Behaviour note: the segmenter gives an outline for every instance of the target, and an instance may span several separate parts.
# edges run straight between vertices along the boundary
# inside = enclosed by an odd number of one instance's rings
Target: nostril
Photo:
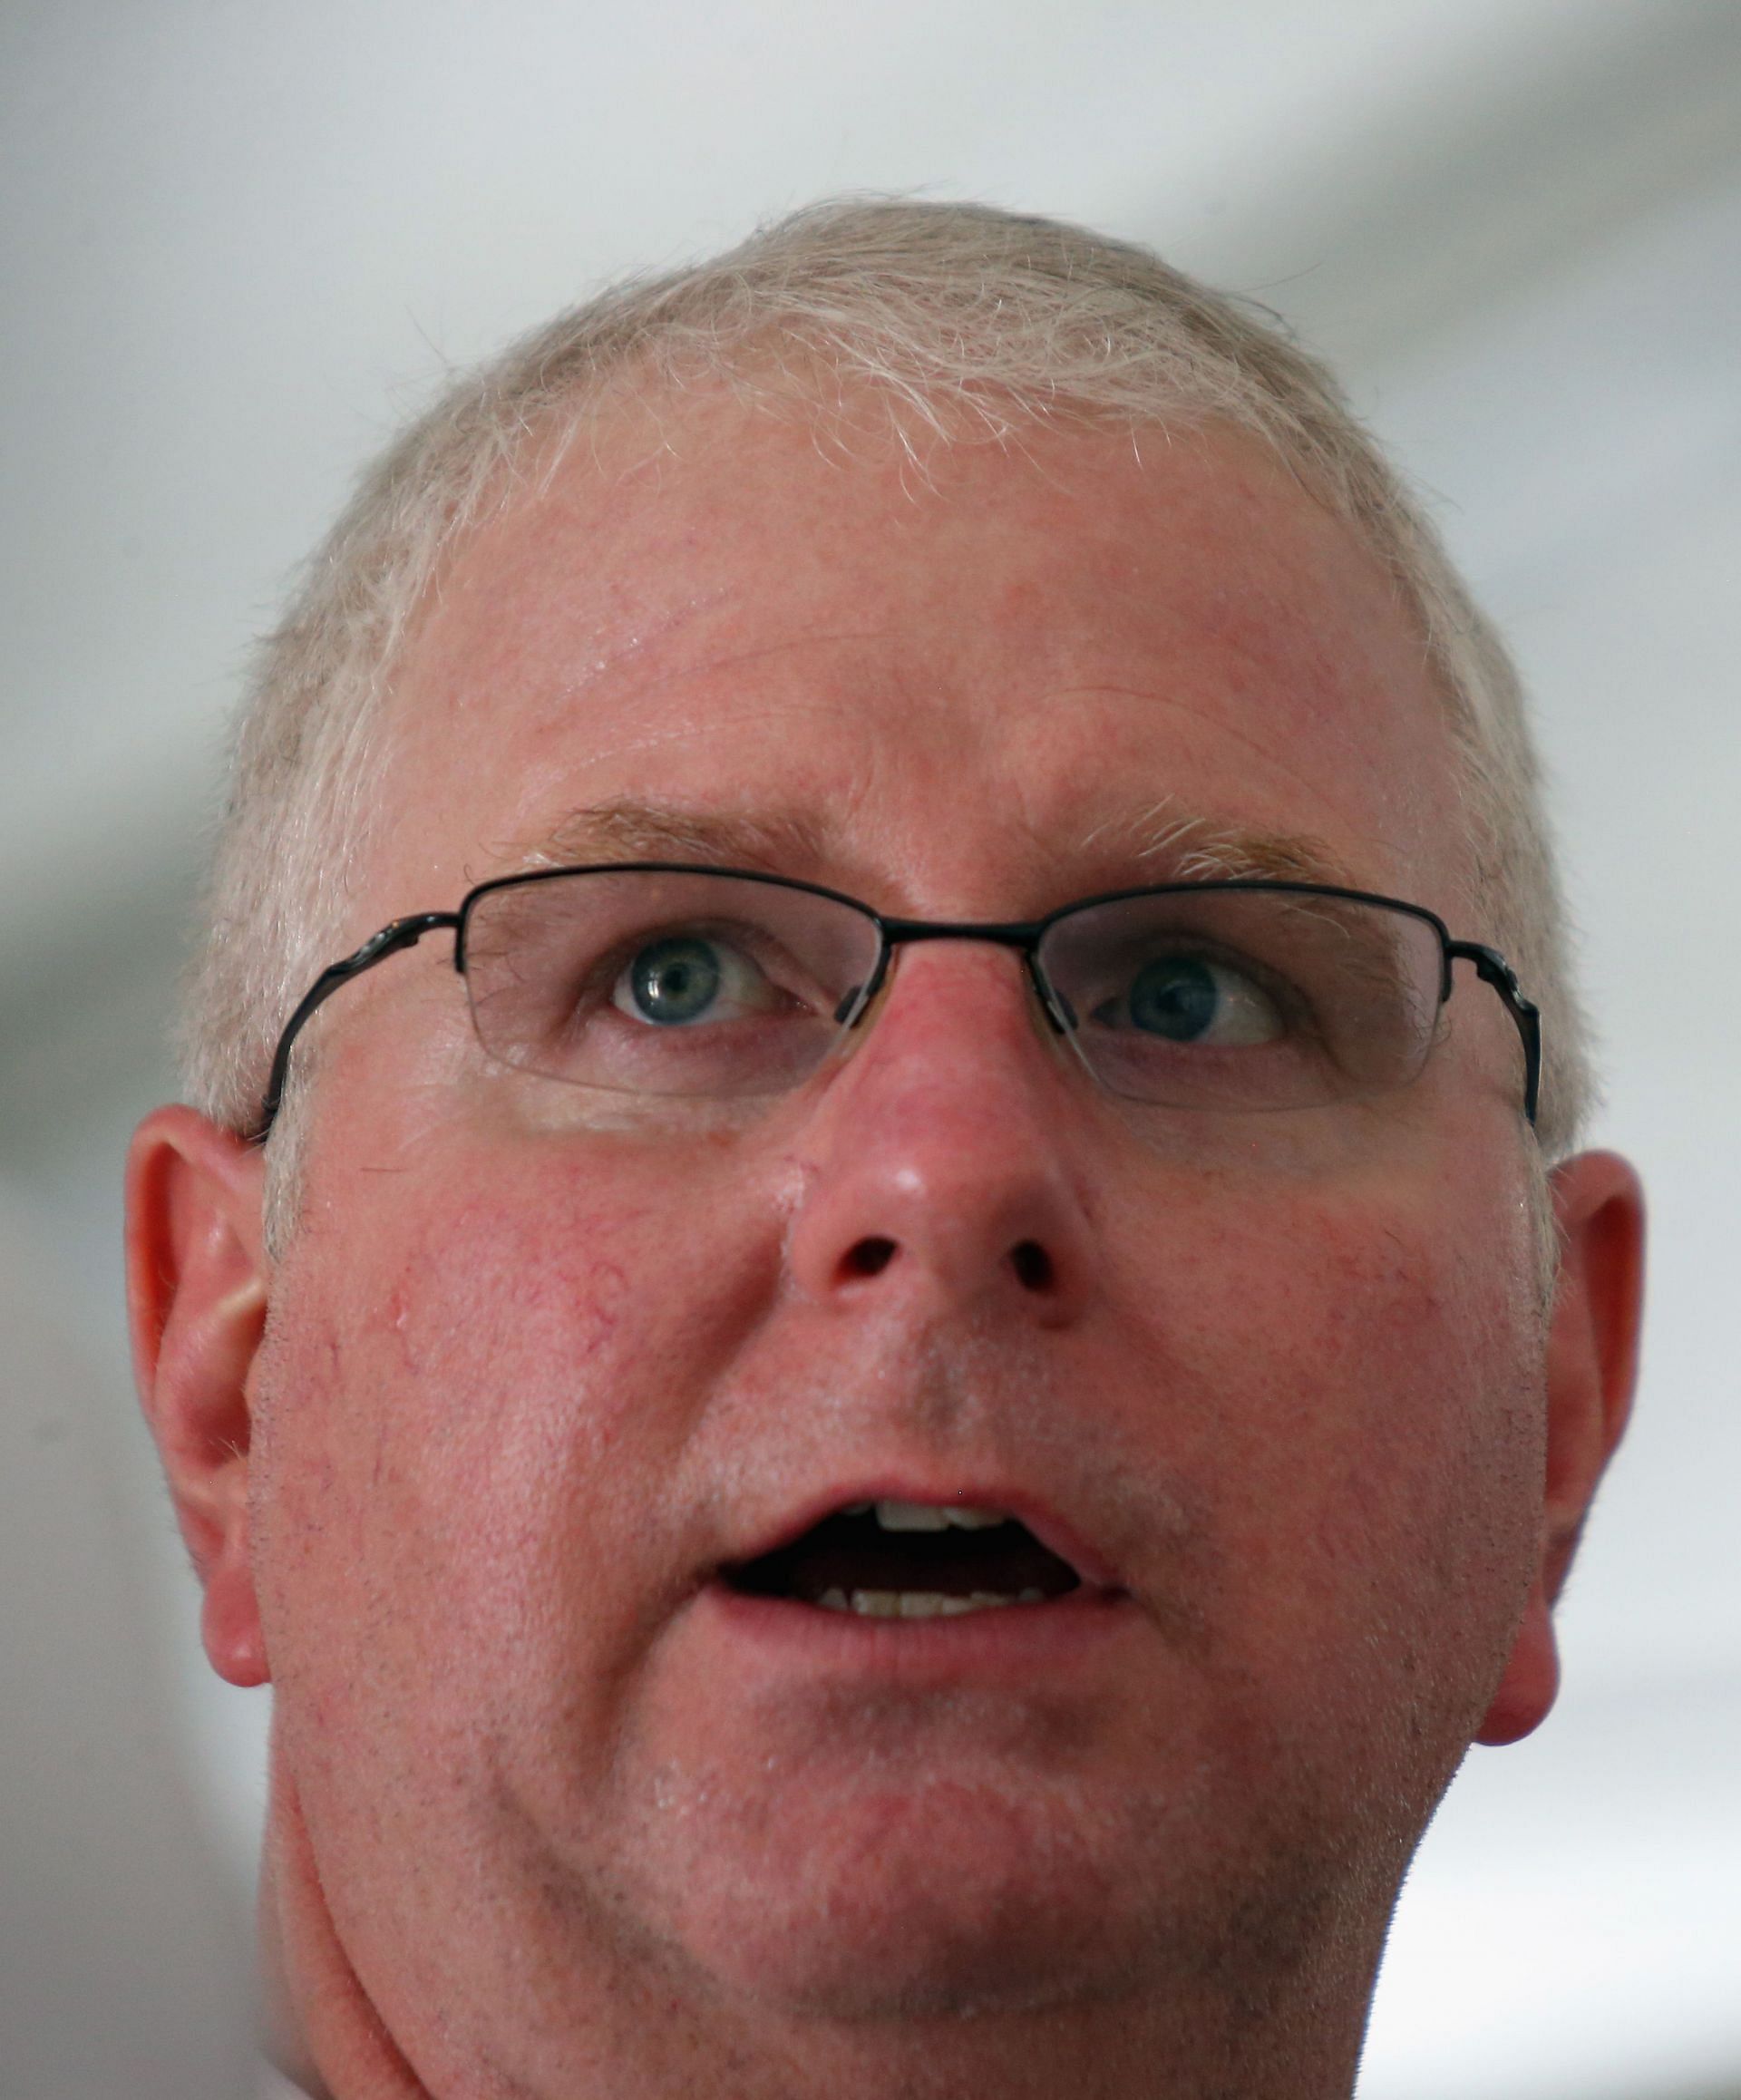
[[[1009,1259],[1017,1279],[1024,1288],[1036,1293],[1043,1293],[1052,1289],[1055,1280],[1054,1266],[1050,1257],[1043,1247],[1032,1240],[1025,1240],[1012,1247]]]
[[[842,1274],[851,1277],[872,1278],[881,1273],[894,1257],[896,1247],[894,1241],[885,1237],[867,1237],[855,1243],[848,1251],[841,1262]]]

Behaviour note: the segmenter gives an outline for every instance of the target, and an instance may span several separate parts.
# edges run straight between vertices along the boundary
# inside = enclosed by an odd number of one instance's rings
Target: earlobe
[[[268,1677],[248,1550],[247,1502],[250,1432],[249,1378],[265,1325],[267,1275],[260,1237],[264,1164],[258,1149],[185,1106],[153,1111],[136,1133],[128,1160],[126,1250],[130,1327],[140,1399],[163,1464],[183,1537],[204,1590],[203,1636],[211,1666],[231,1683],[254,1686]]]
[[[1486,1746],[1503,1746],[1529,1735],[1542,1723],[1557,1697],[1560,1677],[1559,1658],[1550,1601],[1540,1576],[1532,1586],[1504,1673],[1474,1739]]]
[[[1627,1162],[1610,1152],[1587,1152],[1567,1161],[1552,1172],[1552,1194],[1561,1254],[1545,1359],[1546,1441],[1539,1562],[1525,1610],[1503,1677],[1475,1739],[1484,1744],[1502,1745],[1527,1735],[1545,1718],[1558,1690],[1559,1665],[1551,1616],[1600,1477],[1627,1425],[1636,1376],[1643,1290],[1644,1202],[1637,1174]]]

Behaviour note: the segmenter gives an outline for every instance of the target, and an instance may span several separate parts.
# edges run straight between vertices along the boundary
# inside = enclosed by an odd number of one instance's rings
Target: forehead
[[[1019,445],[952,444],[918,464],[890,438],[838,442],[808,418],[708,397],[635,409],[586,436],[461,546],[417,621],[394,676],[388,764],[370,888],[382,909],[421,909],[585,832],[567,820],[598,805],[647,804],[671,818],[731,816],[808,842],[801,872],[855,886],[886,908],[993,914],[1039,908],[1096,880],[1143,880],[1138,861],[1157,839],[1226,828],[1316,845],[1327,872],[1455,911],[1462,900],[1453,748],[1419,637],[1378,565],[1255,441],[1230,431],[1033,431]]]

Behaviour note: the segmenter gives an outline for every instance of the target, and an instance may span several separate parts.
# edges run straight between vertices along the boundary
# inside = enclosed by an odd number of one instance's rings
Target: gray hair
[[[247,1132],[257,1120],[277,1034],[309,980],[347,944],[350,890],[378,765],[377,718],[397,648],[443,557],[624,393],[673,393],[710,381],[778,413],[796,404],[849,432],[853,415],[880,414],[916,462],[932,442],[1013,442],[1035,424],[1230,424],[1258,436],[1378,559],[1422,632],[1460,757],[1462,800],[1478,898],[1500,945],[1542,1009],[1549,1065],[1538,1132],[1548,1160],[1571,1147],[1586,1108],[1589,1073],[1534,753],[1516,675],[1495,632],[1469,598],[1435,532],[1323,365],[1296,346],[1272,314],[1191,281],[1142,248],[1062,223],[966,204],[849,198],[800,210],[713,261],[610,287],[458,380],[379,459],[306,569],[283,622],[261,645],[235,735],[233,772],[207,888],[207,938],[188,986],[183,1037],[189,1098],[223,1125]],[[280,1195],[298,1149],[297,1088],[271,1148]]]

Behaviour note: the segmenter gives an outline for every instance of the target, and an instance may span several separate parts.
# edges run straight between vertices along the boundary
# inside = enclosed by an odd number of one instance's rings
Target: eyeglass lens
[[[562,1081],[637,1094],[720,1097],[781,1094],[802,1083],[842,1039],[844,1015],[878,968],[883,938],[870,911],[802,890],[712,871],[588,870],[508,884],[477,894],[465,921],[463,960],[477,1031],[485,1048],[503,1062]],[[1104,1086],[1124,1098],[1182,1107],[1281,1108],[1356,1098],[1401,1087],[1417,1074],[1431,1047],[1440,1003],[1443,951],[1431,924],[1382,905],[1282,890],[1220,890],[1205,887],[1091,904],[1053,920],[1039,939],[1035,965],[1066,1024],[1066,1037]]]

